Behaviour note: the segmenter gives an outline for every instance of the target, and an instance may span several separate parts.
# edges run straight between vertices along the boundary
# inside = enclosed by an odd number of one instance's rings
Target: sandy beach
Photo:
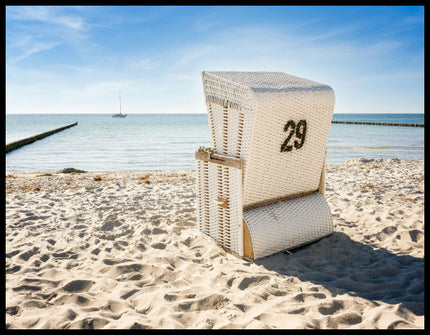
[[[332,213],[335,233],[310,245],[250,262],[225,252],[209,237],[199,232],[196,221],[195,171],[72,173],[16,173],[6,175],[6,328],[235,328],[360,329],[424,328],[424,160],[389,160],[355,159],[336,165],[328,165],[326,175],[326,198]]]

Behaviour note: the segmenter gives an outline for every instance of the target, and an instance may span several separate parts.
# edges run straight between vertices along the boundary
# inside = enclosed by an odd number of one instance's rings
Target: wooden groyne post
[[[396,126],[415,127],[424,127],[424,124],[419,124],[391,123],[386,123],[368,122],[364,122],[346,121],[332,121],[332,123],[343,124],[356,124],[373,125],[392,126]]]
[[[8,144],[6,144],[6,153],[32,143],[36,141],[44,138],[74,126],[78,124],[76,121],[75,123],[62,127],[46,132],[39,134],[23,139],[12,142]]]

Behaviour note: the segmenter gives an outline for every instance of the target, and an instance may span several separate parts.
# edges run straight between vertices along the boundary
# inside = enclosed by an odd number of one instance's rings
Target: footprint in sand
[[[103,262],[104,264],[109,265],[114,265],[126,262],[130,262],[132,260],[128,259],[104,259]]]
[[[178,310],[182,312],[183,311],[192,312],[196,311],[213,310],[217,310],[223,308],[227,304],[228,304],[230,300],[224,296],[216,294],[213,294],[206,297],[199,299],[194,299],[190,301],[183,301],[178,304]]]
[[[166,248],[166,244],[159,242],[160,243],[156,243],[152,245],[151,246],[151,247],[156,249],[160,249],[162,250]]]
[[[127,299],[132,296],[140,290],[136,289],[132,289],[132,290],[122,295],[121,298],[122,299],[126,300]]]
[[[88,291],[89,289],[95,282],[90,280],[73,280],[65,285],[62,289],[67,292],[71,292],[74,293],[79,292]]]
[[[304,308],[298,308],[300,309],[295,309],[287,311],[288,314],[305,314],[303,313],[307,310]]]
[[[90,301],[87,297],[80,295],[79,294],[76,298],[76,304],[78,304],[80,306],[86,306],[88,305]]]
[[[106,319],[94,317],[96,318],[86,318],[82,320],[78,320],[71,324],[70,327],[71,328],[91,329],[99,329],[103,327],[110,322]]]
[[[19,259],[20,258],[25,261],[28,261],[31,257],[37,253],[38,253],[39,249],[40,248],[34,247],[33,248],[33,249],[26,251],[19,255]]]
[[[324,299],[326,298],[326,295],[323,293],[298,293],[293,299],[299,302],[304,302],[309,299],[313,301],[315,299],[313,298]]]
[[[133,264],[118,265],[116,268],[120,274],[126,274],[132,272],[138,272],[142,270],[143,266],[142,264],[136,263],[131,263]]]
[[[17,287],[12,288],[14,292],[15,291],[40,291],[41,289],[41,287],[40,286],[26,285],[22,285]]]
[[[139,323],[135,322],[134,323],[130,328],[131,329],[151,329],[151,327],[149,326],[143,325]]]
[[[252,287],[257,285],[262,282],[269,280],[269,276],[258,276],[256,277],[247,277],[242,280],[238,286],[239,289],[244,290],[248,288],[248,287]]]
[[[52,245],[52,246],[56,244],[56,241],[52,239],[50,239],[46,241]]]
[[[424,235],[420,230],[418,230],[414,229],[414,230],[409,231],[410,238],[413,242],[417,242],[423,239]]]
[[[146,246],[145,248],[144,244],[140,244],[136,246],[138,247],[137,248],[142,251],[145,251],[146,250]]]
[[[6,258],[10,258],[20,253],[20,250],[16,250],[9,253],[6,253]]]
[[[64,314],[63,320],[67,320],[71,321],[75,319],[77,315],[78,314],[71,309],[68,309]]]
[[[152,234],[156,235],[159,234],[165,234],[169,233],[165,230],[155,227],[152,231]]]
[[[70,251],[66,251],[66,252],[53,253],[52,256],[59,259],[76,259],[78,258],[78,254],[74,253]]]
[[[171,302],[176,300],[177,299],[177,295],[169,294],[165,294],[164,297],[165,300]]]
[[[358,324],[362,322],[362,317],[359,315],[355,313],[346,313],[333,318],[330,317],[328,324],[329,329],[330,328],[338,328],[339,325],[346,325],[348,326]]]
[[[338,300],[335,300],[329,303],[325,303],[318,309],[321,314],[326,315],[332,315],[342,308],[344,308],[344,304],[343,302]]]
[[[393,226],[387,226],[389,227],[385,227],[382,231],[377,234],[376,235],[376,236],[379,241],[383,241],[388,237],[397,231],[397,228]]]
[[[6,274],[12,274],[21,270],[21,267],[17,265],[10,268],[8,266],[6,269]]]
[[[240,310],[245,313],[249,308],[249,306],[244,304],[234,304],[234,306],[238,308]]]
[[[98,248],[97,248],[93,250],[92,249],[91,253],[97,256],[100,252],[101,250]]]
[[[12,307],[7,307],[6,309],[6,313],[11,314],[9,315],[14,315],[18,314],[19,308],[18,306],[10,306]]]
[[[41,261],[46,262],[48,259],[49,261],[49,255],[45,254],[41,256],[40,259]]]

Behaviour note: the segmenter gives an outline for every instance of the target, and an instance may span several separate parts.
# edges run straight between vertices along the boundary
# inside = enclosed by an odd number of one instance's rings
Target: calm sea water
[[[73,123],[77,120],[78,125],[6,154],[6,173],[19,172],[54,172],[62,168],[71,167],[91,172],[102,171],[186,170],[195,168],[194,153],[199,146],[210,146],[210,139],[207,114],[131,114],[122,119],[100,114],[88,115],[76,114],[56,115],[21,114],[17,115],[6,115],[6,144],[14,141]],[[349,159],[360,157],[375,158],[424,159],[424,128],[408,127],[332,124],[328,141],[327,164],[337,164]],[[424,124],[424,114],[334,114],[333,120]]]

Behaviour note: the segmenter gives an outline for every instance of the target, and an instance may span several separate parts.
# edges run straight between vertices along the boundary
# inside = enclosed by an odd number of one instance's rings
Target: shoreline
[[[251,263],[223,251],[210,237],[199,232],[196,226],[195,195],[195,170],[161,171],[62,173],[47,172],[7,173],[6,178],[6,328],[198,328],[234,328],[359,329],[424,328],[424,160],[374,159],[353,159],[340,164],[328,164],[326,172],[326,198],[332,214],[335,233],[316,242],[288,253],[280,253]]]

